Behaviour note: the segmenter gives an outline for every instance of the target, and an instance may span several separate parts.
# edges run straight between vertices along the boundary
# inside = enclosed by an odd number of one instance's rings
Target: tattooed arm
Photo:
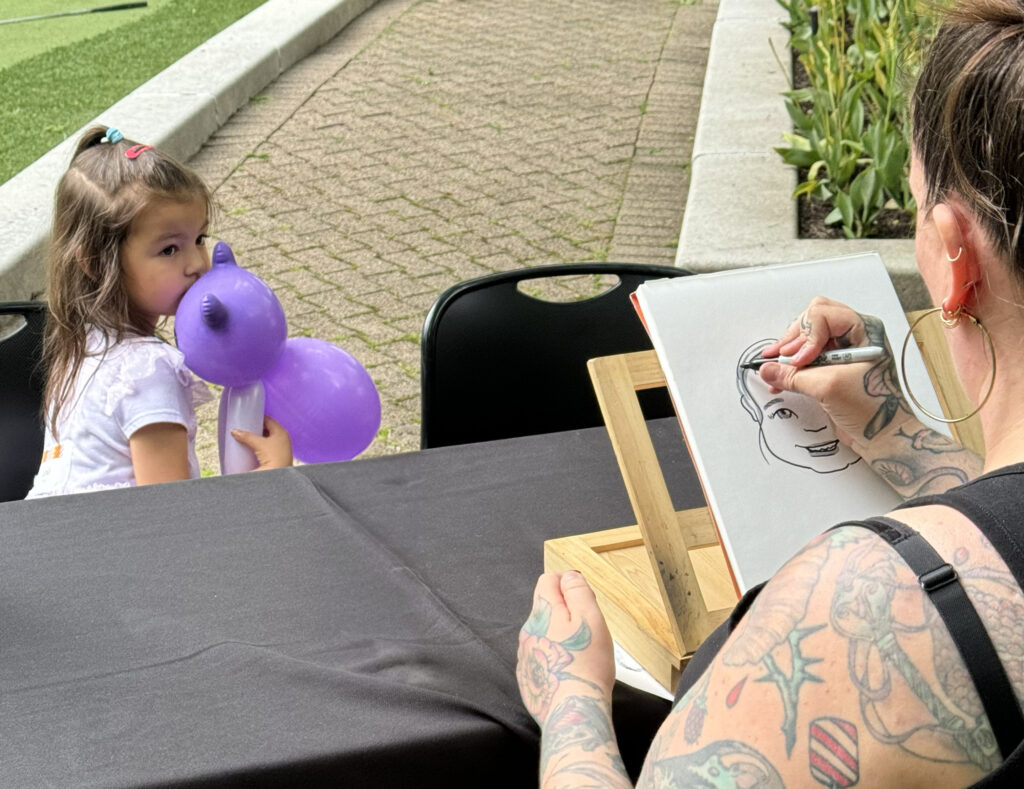
[[[914,415],[901,392],[893,355],[880,320],[872,316],[861,315],[842,304],[819,297],[812,301],[801,317],[793,323],[776,344],[765,349],[765,356],[780,353],[796,356],[793,365],[766,365],[761,368],[762,378],[773,387],[809,395],[818,400],[836,425],[839,437],[870,464],[872,468],[904,498],[943,491],[964,483],[981,472],[982,459],[943,435],[925,426]],[[803,367],[825,348],[875,345],[887,348],[887,356],[877,362],[814,368]]]
[[[977,695],[947,631],[914,576],[895,551],[866,530],[846,528],[825,535],[795,557],[768,584],[700,680],[674,708],[654,741],[638,785],[646,789],[677,787],[897,786],[907,789],[969,786],[1002,762]],[[1024,599],[1001,561],[971,525],[933,522],[936,548],[955,564],[1020,692],[1024,646],[1012,623],[1016,612],[1024,612]]]
[[[618,751],[611,720],[611,692],[614,676],[611,638],[592,591],[578,572],[541,575],[535,590],[533,611],[520,633],[517,672],[517,679],[525,706],[541,727],[541,753],[540,772],[542,789],[570,789],[574,787],[597,787],[619,789],[631,786]]]

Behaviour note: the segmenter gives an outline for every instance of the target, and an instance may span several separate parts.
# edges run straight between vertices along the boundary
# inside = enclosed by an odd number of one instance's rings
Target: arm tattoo
[[[859,779],[858,735],[856,726],[849,721],[835,717],[820,717],[811,722],[809,730],[809,766],[810,772],[815,781],[831,789],[850,787],[857,783]]]
[[[865,375],[863,381],[865,392],[871,396],[882,399],[877,411],[865,427],[863,432],[864,438],[870,440],[888,426],[900,411],[908,414],[912,413],[903,397],[896,371],[895,361],[887,340],[881,320],[873,316],[860,315],[869,344],[886,348],[887,355],[873,365]]]
[[[893,604],[896,594],[917,587],[912,581],[901,582],[897,573],[908,571],[900,558],[886,546],[873,542],[851,552],[838,578],[830,615],[832,627],[848,640],[848,668],[852,682],[859,693],[862,716],[871,735],[883,743],[897,745],[912,754],[942,761],[971,762],[987,772],[1000,763],[1000,756],[989,723],[981,711],[959,708],[952,694],[939,693],[932,687],[925,672],[918,668],[901,646],[900,637],[929,629],[929,622],[919,625],[898,621]]]
[[[997,648],[998,654],[1010,677],[1019,677],[1024,669],[1024,634],[1019,623],[1024,620],[1024,608],[1016,595],[1008,597],[1006,591],[1016,592],[1018,587],[1011,573],[984,566],[971,566],[969,553],[964,547],[954,553],[953,562],[964,586],[970,590],[972,602]],[[933,656],[937,678],[945,693],[958,708],[975,717],[982,715],[983,708],[972,681],[949,633],[937,615],[929,621],[932,636]]]
[[[699,740],[702,733],[707,711],[707,689],[710,682],[711,672],[709,668],[694,689],[696,691],[685,719],[684,730],[684,738],[687,744],[693,745]]]
[[[594,781],[593,786],[621,787],[622,778],[629,778],[616,748],[613,728],[606,705],[598,699],[587,696],[570,696],[555,707],[546,723],[542,735],[542,752],[541,775],[545,774],[552,759],[576,747],[587,753],[609,748],[607,763],[595,762],[588,757],[581,758],[578,762],[568,761],[559,765],[554,774],[577,774],[586,776]]]
[[[741,742],[730,740],[719,740],[691,754],[666,758],[654,761],[645,772],[638,786],[647,789],[784,789],[784,784],[777,770],[759,751]]]
[[[946,436],[927,428],[922,428],[911,434],[899,427],[895,435],[903,444],[903,449],[898,449],[890,456],[873,460],[871,466],[884,480],[906,497],[912,497],[926,493],[941,492],[965,483],[982,470],[980,459]],[[949,456],[951,460],[943,461],[941,456]]]
[[[824,623],[800,627],[807,613],[808,605],[818,583],[821,570],[828,558],[830,550],[864,538],[839,530],[823,536],[805,548],[783,567],[755,601],[753,609],[757,615],[745,617],[733,640],[725,650],[722,657],[723,664],[731,666],[758,665],[765,671],[756,681],[774,683],[778,689],[783,707],[783,720],[781,724],[787,755],[791,755],[796,739],[799,694],[804,683],[817,683],[822,681],[810,668],[822,659],[808,656],[801,645],[804,639],[825,627]],[[789,666],[788,674],[781,665]]]

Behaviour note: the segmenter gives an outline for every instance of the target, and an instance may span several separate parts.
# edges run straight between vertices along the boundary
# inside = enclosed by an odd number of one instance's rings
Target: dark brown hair
[[[43,348],[47,379],[44,402],[51,431],[56,435],[57,415],[71,394],[76,378],[86,354],[86,339],[90,326],[102,330],[111,344],[121,341],[126,335],[151,334],[151,329],[141,320],[129,300],[123,279],[120,251],[136,216],[152,199],[199,200],[205,204],[208,219],[212,212],[212,195],[198,175],[156,149],[148,149],[135,158],[128,158],[124,153],[136,143],[126,138],[115,143],[105,142],[107,129],[93,126],[80,139],[69,167],[57,187],[51,243],[48,259],[47,286],[49,313]]]
[[[1024,249],[1020,243],[1024,224],[1024,3],[1020,0],[959,0],[949,8],[931,46],[912,96],[913,144],[922,168],[926,189],[926,209],[956,194],[977,217],[986,233],[1015,269],[1018,276],[1024,282]]]

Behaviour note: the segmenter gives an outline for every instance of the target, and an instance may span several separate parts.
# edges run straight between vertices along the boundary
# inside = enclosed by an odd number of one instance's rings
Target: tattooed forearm
[[[869,369],[862,380],[866,394],[879,399],[878,409],[864,428],[863,437],[869,441],[891,424],[898,414],[910,415],[912,413],[902,395],[893,355],[887,341],[882,321],[874,316],[860,315],[869,344],[886,348],[887,354]]]
[[[650,763],[637,786],[646,789],[784,789],[784,784],[777,770],[759,751],[741,742],[730,740],[720,740],[690,754],[662,759]]]
[[[907,498],[927,494],[941,492],[965,483],[982,472],[982,459],[944,435],[923,427],[913,432],[908,432],[901,426],[895,433],[886,456],[874,458],[871,462],[872,468],[899,493]]]
[[[541,744],[541,774],[547,782],[573,775],[587,777],[590,781],[589,786],[608,787],[629,786],[628,776],[618,752],[607,703],[601,699],[581,695],[568,697],[553,709],[543,729]]]
[[[911,456],[900,459],[890,457],[873,460],[871,466],[876,473],[905,498],[911,498],[926,494],[943,492],[968,482],[970,477],[967,471],[955,466],[928,467]]]

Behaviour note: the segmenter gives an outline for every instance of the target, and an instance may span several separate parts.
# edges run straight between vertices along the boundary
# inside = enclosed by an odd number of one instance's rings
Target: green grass
[[[112,12],[0,26],[0,64],[11,62],[0,70],[0,182],[6,181],[114,103],[214,35],[265,1],[255,0],[150,0],[150,7],[141,11]],[[104,5],[90,0],[6,0],[0,4],[2,18]],[[48,37],[51,49],[26,57],[24,48],[19,60],[8,52],[9,43],[24,38],[26,48],[31,37],[38,48],[40,34]],[[38,30],[39,26],[71,21],[71,26]],[[103,119],[116,126],[117,118]],[[123,129],[131,137],[132,129]]]
[[[171,0],[148,0],[148,7],[144,8],[62,17],[0,25],[0,69],[8,67],[22,60],[60,46],[75,43],[124,25],[137,21],[167,4]],[[71,11],[113,4],[113,0],[1,0],[0,5],[0,20]]]

